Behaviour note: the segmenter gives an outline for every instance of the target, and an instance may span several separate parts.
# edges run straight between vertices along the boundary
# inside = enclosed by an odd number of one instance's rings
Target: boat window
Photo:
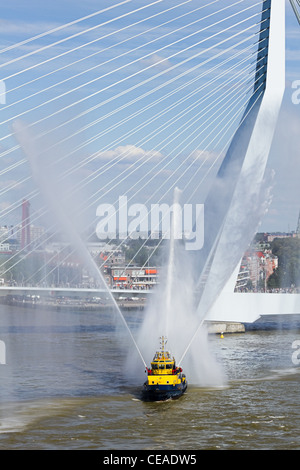
[[[162,370],[166,369],[170,370],[173,369],[173,363],[166,363],[162,362],[164,363],[151,363],[152,369],[152,370],[156,370],[158,369]]]

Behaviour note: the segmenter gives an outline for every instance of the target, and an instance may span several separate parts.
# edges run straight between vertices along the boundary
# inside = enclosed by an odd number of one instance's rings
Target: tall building
[[[296,235],[299,239],[300,237],[300,211],[299,213],[297,227],[296,231]]]

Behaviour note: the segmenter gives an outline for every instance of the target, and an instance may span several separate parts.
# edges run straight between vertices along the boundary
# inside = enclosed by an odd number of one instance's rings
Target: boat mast
[[[160,338],[161,348],[162,352],[164,352],[165,345],[167,342],[167,338],[165,336],[161,336]]]

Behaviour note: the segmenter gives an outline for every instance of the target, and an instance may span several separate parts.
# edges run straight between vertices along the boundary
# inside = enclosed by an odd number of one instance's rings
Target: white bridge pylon
[[[231,279],[236,278],[236,274],[241,258],[252,240],[265,210],[266,189],[264,183],[265,170],[285,89],[285,0],[265,0],[263,4],[260,43],[257,56],[257,62],[265,61],[265,68],[258,73],[254,87],[254,93],[248,105],[248,110],[238,130],[224,159],[211,195],[205,205],[207,216],[205,227],[209,236],[213,233],[214,239],[205,241],[210,247],[210,251],[204,254],[201,268],[206,280],[198,304],[199,318],[205,319],[252,322],[264,313],[300,313],[300,303],[298,297],[292,296],[283,310],[281,298],[273,293],[264,298],[262,294],[236,294]],[[215,210],[218,205],[222,207],[217,214]],[[213,220],[209,220],[210,214],[213,215]],[[228,292],[229,285],[233,291]],[[266,302],[270,302],[269,309]]]
[[[273,315],[285,315],[300,314],[300,294],[294,293],[244,293],[234,292],[237,276],[239,269],[239,264],[238,266],[218,297],[210,310],[205,320],[215,322],[224,322],[253,323],[262,316]]]

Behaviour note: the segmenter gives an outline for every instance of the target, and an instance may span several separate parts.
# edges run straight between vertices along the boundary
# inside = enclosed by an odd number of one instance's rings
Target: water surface
[[[122,358],[126,347],[131,347],[130,343],[121,343],[115,332],[115,325],[110,312],[54,312],[0,307],[0,339],[6,343],[6,365],[0,365],[0,449],[126,449],[130,450],[147,449],[193,450],[204,449],[300,449],[300,368],[292,362],[293,342],[300,339],[299,322],[289,323],[293,328],[268,322],[244,334],[225,335],[223,340],[216,334],[209,337],[210,349],[227,377],[227,383],[218,388],[190,385],[186,394],[178,400],[148,404],[140,400],[139,383],[127,383]],[[133,331],[141,320],[143,312],[139,311],[125,314]],[[141,363],[141,378],[145,372]]]

